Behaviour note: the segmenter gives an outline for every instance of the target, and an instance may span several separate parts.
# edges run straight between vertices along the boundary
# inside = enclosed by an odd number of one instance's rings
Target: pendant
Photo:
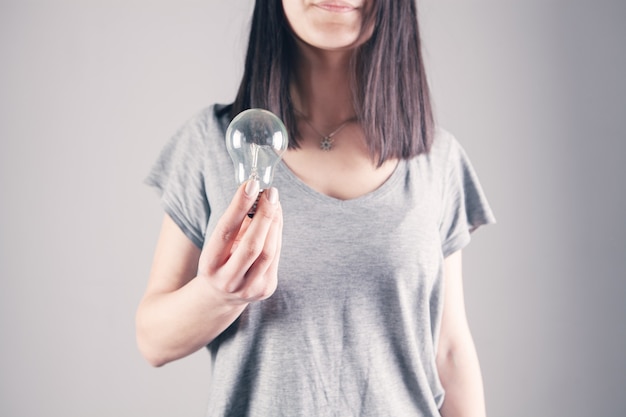
[[[329,151],[332,149],[332,145],[333,141],[332,140],[329,136],[324,136],[320,142],[320,148],[324,151]]]

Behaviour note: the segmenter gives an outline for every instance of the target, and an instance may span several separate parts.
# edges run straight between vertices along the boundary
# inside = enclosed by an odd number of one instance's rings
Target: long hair
[[[415,0],[376,0],[372,9],[366,12],[362,20],[364,28],[373,22],[374,30],[371,38],[357,49],[351,61],[353,76],[353,101],[358,120],[364,130],[371,156],[379,165],[391,158],[407,159],[430,150],[433,138],[434,124],[430,96],[422,56]],[[293,34],[285,17],[281,0],[257,0],[254,8],[242,82],[230,111],[230,118],[249,108],[264,108],[276,114],[284,121],[290,136],[290,147],[295,148],[299,147],[296,118],[290,96],[290,84],[296,45]]]

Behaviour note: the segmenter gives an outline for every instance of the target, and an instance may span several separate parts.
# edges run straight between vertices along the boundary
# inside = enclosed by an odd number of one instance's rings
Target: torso
[[[323,152],[319,147],[319,136],[306,136],[299,149],[289,150],[276,170],[273,185],[279,190],[283,217],[283,231],[277,290],[269,299],[249,305],[239,318],[209,346],[213,360],[208,416],[236,415],[249,417],[306,415],[375,417],[405,415],[437,416],[444,393],[436,372],[435,350],[442,302],[442,262],[440,230],[442,183],[447,146],[436,146],[432,158],[423,156],[407,161],[391,161],[378,168],[371,158],[356,124],[336,135],[333,150]],[[212,233],[236,189],[231,163],[222,141],[214,141],[206,153],[212,157],[203,178],[212,211],[205,234]],[[224,137],[222,130],[214,136]]]

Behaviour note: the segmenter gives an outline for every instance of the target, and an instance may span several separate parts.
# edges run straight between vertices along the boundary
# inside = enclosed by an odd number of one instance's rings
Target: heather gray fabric
[[[316,192],[302,182],[282,163],[275,174],[274,185],[279,189],[284,215],[284,230],[278,289],[270,299],[250,305],[238,320],[208,346],[212,360],[212,382],[209,388],[208,416],[373,416],[438,416],[444,393],[436,371],[435,356],[442,309],[442,266],[443,258],[469,243],[471,230],[495,220],[468,159],[457,141],[445,131],[439,130],[431,153],[400,163],[393,174],[378,190],[353,200],[341,201]],[[233,169],[223,139],[228,120],[216,116],[220,107],[209,107],[187,123],[167,145],[146,181],[160,190],[164,209],[199,248],[236,191]]]

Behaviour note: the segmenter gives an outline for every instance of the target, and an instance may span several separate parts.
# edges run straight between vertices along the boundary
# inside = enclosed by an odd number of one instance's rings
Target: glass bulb
[[[269,188],[272,182],[275,168],[288,146],[288,135],[285,126],[277,116],[267,110],[259,109],[250,109],[242,112],[235,117],[228,126],[226,133],[226,145],[234,165],[236,182],[241,184],[249,179],[259,180],[261,190]]]

